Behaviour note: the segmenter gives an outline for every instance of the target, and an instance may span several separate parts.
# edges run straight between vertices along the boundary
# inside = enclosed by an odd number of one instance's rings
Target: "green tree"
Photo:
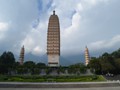
[[[36,65],[35,62],[31,61],[26,61],[24,64],[24,68],[27,69],[27,73],[34,74],[34,69]]]
[[[15,60],[14,56],[12,52],[4,52],[0,57],[0,73],[3,74],[10,74],[14,69]]]
[[[115,64],[117,71],[116,69],[116,73],[119,73],[120,75],[120,58],[114,60]]]
[[[16,68],[17,74],[21,74],[22,75],[27,73],[27,70],[24,65],[18,65]]]
[[[111,54],[105,53],[98,59],[100,59],[101,69],[102,67],[102,72],[106,72],[105,73],[109,72],[113,73],[116,68],[115,69],[115,65],[113,57],[112,58]]]
[[[114,59],[120,58],[120,49],[118,49],[118,50],[113,52],[111,55]]]
[[[62,66],[58,67],[58,71],[57,69],[58,75],[60,72],[65,73],[65,68]]]
[[[42,69],[42,68],[46,68],[46,64],[44,63],[39,62],[39,63],[36,64],[36,67]]]
[[[102,72],[105,73],[112,72],[110,73],[114,72],[115,68],[108,60],[104,59],[102,60],[100,60],[101,68]]]
[[[76,63],[78,64],[70,65],[68,68],[68,72],[71,73],[75,73],[73,74],[77,73],[75,74],[80,73],[85,73],[86,71],[86,66],[82,63]]]
[[[101,67],[99,59],[95,58],[91,58],[90,63],[89,61],[89,66],[92,71],[93,72],[97,74],[100,74],[101,72]]]

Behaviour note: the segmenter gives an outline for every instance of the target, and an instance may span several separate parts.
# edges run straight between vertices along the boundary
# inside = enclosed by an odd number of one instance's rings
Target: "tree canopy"
[[[120,49],[118,49],[118,50],[111,53],[108,53],[106,52],[97,58],[95,57],[91,58],[89,65],[88,65],[91,69],[93,71],[97,74],[104,74],[109,73],[120,74],[119,70],[120,72]]]
[[[8,72],[12,69],[15,69],[13,68],[15,64],[15,60],[14,56],[12,52],[4,52],[0,57],[0,73],[4,73],[2,74],[10,73]]]

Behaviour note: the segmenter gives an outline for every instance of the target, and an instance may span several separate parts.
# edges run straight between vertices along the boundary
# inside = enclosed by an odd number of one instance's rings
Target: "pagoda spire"
[[[53,15],[55,15],[55,9],[53,12]]]
[[[87,66],[88,65],[90,60],[89,51],[86,45],[85,50],[85,65]]]
[[[21,47],[20,55],[19,59],[20,65],[23,65],[24,59],[24,54],[25,50],[24,49],[24,44],[22,48]]]

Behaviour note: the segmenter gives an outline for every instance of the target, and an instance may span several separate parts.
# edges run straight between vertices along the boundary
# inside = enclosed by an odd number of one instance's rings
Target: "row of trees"
[[[50,68],[43,63],[36,63],[32,61],[27,61],[22,65],[19,64],[19,62],[16,62],[14,56],[12,52],[4,52],[0,57],[0,74],[40,74],[42,71],[43,68],[45,73],[46,71],[46,74],[48,74],[54,70]],[[88,68],[90,68],[92,72],[96,73],[97,74],[104,74],[109,73],[120,74],[120,49],[116,50],[118,51],[113,51],[115,52],[108,54],[110,53],[105,53],[101,56],[97,57],[92,57],[89,64],[88,63]],[[61,66],[58,68],[57,69],[58,75],[61,71],[61,73],[65,73],[66,69],[68,71],[66,72],[70,74],[74,74],[85,73],[86,71],[86,66],[84,64],[80,63],[72,65],[71,65],[67,67],[63,67]]]
[[[16,74],[17,73],[18,74],[29,73],[27,72],[32,73],[39,73],[39,69],[47,67],[46,66],[44,63],[38,63],[36,64],[35,62],[31,61],[27,61],[22,65],[19,64],[19,62],[16,62],[14,56],[15,55],[11,52],[4,52],[0,57],[0,74]]]
[[[46,64],[42,63],[36,63],[32,61],[27,61],[22,65],[20,65],[17,61],[15,69],[17,75],[18,74],[33,74],[31,75],[36,74],[40,74],[41,70],[47,67]]]
[[[86,71],[86,66],[82,63],[80,63],[72,65],[65,67],[61,66],[56,69],[55,67],[54,69],[47,66],[46,64],[42,63],[36,63],[32,61],[27,61],[23,63],[25,64],[21,65],[20,66],[19,62],[16,62],[14,56],[12,52],[4,52],[0,57],[0,74],[7,74],[11,75],[12,73],[12,75],[21,74],[30,74],[34,75],[32,74],[39,75],[41,73],[49,74],[54,71],[57,71],[58,74],[62,73],[66,74],[64,73],[72,74],[76,74],[85,73]]]
[[[96,57],[92,57],[88,66],[91,70],[97,74],[106,74],[107,73],[120,74],[120,49],[118,49],[118,50],[113,52],[109,54],[110,53],[105,53],[101,56],[97,58]]]

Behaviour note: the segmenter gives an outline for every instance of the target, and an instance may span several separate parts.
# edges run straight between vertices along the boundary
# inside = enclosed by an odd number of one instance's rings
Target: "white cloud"
[[[82,45],[85,45],[90,43],[82,42],[84,38],[87,38],[87,33],[88,35],[90,31],[84,29],[82,25],[84,24],[84,20],[86,20],[82,18],[85,16],[83,16],[86,11],[89,10],[92,12],[92,8],[96,8],[94,7],[97,6],[97,5],[107,3],[109,0],[78,0],[72,1],[74,0],[69,0],[69,4],[67,0],[63,2],[64,1],[58,0],[53,0],[53,1],[48,9],[48,11],[45,7],[51,2],[41,1],[45,4],[43,4],[43,9],[41,9],[47,11],[45,12],[41,12],[43,13],[39,16],[43,16],[41,18],[41,20],[39,24],[39,29],[36,30],[41,30],[40,33],[42,33],[42,37],[43,37],[41,41],[41,42],[45,44],[39,46],[42,46],[42,48],[46,48],[46,44],[47,26],[48,28],[47,24],[49,19],[47,18],[52,14],[52,10],[56,9],[56,14],[57,14],[60,20],[61,36],[61,53],[63,54],[68,53],[68,54],[72,52],[73,52],[73,51],[78,53],[81,49],[84,49]],[[43,50],[45,50],[44,53],[46,52],[46,49]],[[101,42],[100,42],[98,43],[103,43]],[[44,16],[41,15],[46,15]],[[66,6],[67,4],[67,8]]]
[[[0,40],[3,40],[5,38],[5,34],[10,27],[9,23],[4,22],[0,22]]]
[[[119,22],[119,13],[115,14],[115,12],[113,15],[112,11],[116,11],[114,9],[114,7],[116,7],[120,5],[115,5],[111,3],[106,5],[106,3],[110,2],[112,0],[64,0],[66,1],[58,0],[41,0],[39,4],[40,7],[38,9],[38,1],[36,0],[19,0],[21,1],[13,0],[9,1],[5,0],[1,0],[0,3],[0,21],[4,22],[4,25],[0,24],[1,31],[6,29],[6,33],[0,35],[1,40],[0,42],[4,48],[8,50],[12,48],[13,51],[18,53],[22,45],[26,45],[25,46],[26,53],[31,53],[37,55],[42,54],[46,54],[47,34],[47,30],[49,17],[54,9],[56,10],[56,14],[58,15],[60,23],[61,35],[61,52],[62,54],[77,53],[83,53],[84,48],[86,45],[90,45],[90,48],[95,49],[109,48],[113,47],[117,44],[119,43],[119,36],[113,37],[115,38],[110,39],[111,37],[116,35],[116,33],[120,33],[117,29],[118,29],[120,25],[116,24],[113,23],[115,17],[118,17],[116,20]],[[39,20],[36,22],[38,26],[35,28],[31,28],[32,24],[37,20]],[[105,15],[111,20],[108,22],[112,24],[110,25],[105,21],[106,19]],[[5,22],[12,21],[11,22],[10,25],[12,25],[8,29],[9,25]],[[114,29],[109,27],[117,27]],[[111,34],[109,30],[114,30],[116,31],[111,31]],[[118,2],[116,1],[115,0],[111,2]],[[112,15],[112,20],[110,16],[110,15]],[[1,38],[2,37],[3,37],[6,36],[6,38]],[[7,46],[8,44],[9,42],[9,46]]]
[[[45,33],[41,32],[42,27],[41,29],[40,27],[42,26],[40,25],[41,26],[36,29],[34,29],[34,28],[30,30],[30,31],[24,39],[21,44],[21,46],[24,45],[25,47],[26,53],[31,53],[39,56],[41,54],[46,53],[46,44],[45,40],[46,42],[45,38],[46,39],[44,35],[43,34]]]
[[[36,20],[37,19],[39,15],[38,14],[38,8],[37,1],[35,0],[18,0],[20,1],[12,0],[0,0],[0,23],[1,21],[0,28],[0,41],[1,45],[0,50],[1,51],[9,50],[15,53],[19,53],[20,51],[21,45],[21,41],[23,41],[23,40],[29,32],[31,28],[30,28],[32,24],[32,22]],[[31,39],[30,36],[29,39]]]
[[[41,50],[40,46],[36,46],[33,50],[33,54],[36,55],[40,56]]]
[[[34,41],[31,36],[28,35],[24,40],[22,44],[23,45],[25,45],[26,53],[30,52],[32,49],[34,45]]]
[[[82,0],[83,2],[88,4],[89,5],[95,6],[96,5],[100,3],[107,3],[111,0]]]
[[[120,35],[116,35],[118,36],[115,36],[109,40],[103,40],[90,43],[89,47],[91,51],[94,51],[102,49],[106,49],[113,48],[119,44],[120,42]]]
[[[4,22],[0,22],[0,32],[3,31],[7,30],[9,28],[9,24]]]

